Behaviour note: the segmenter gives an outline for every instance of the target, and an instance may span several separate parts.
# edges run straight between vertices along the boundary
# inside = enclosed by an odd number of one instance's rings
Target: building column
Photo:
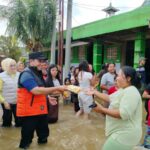
[[[100,71],[102,64],[102,45],[99,41],[95,41],[93,47],[93,67],[96,73],[98,73]]]
[[[72,58],[71,63],[79,63],[79,52],[78,47],[73,47],[72,50]]]
[[[141,57],[145,57],[145,33],[143,32],[138,32],[136,36],[134,47],[134,68],[136,68],[138,66],[139,62],[139,58]]]

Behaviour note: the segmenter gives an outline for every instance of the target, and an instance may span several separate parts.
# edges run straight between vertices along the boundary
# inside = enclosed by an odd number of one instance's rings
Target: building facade
[[[100,71],[102,63],[115,62],[118,70],[122,65],[128,65],[132,66],[137,67],[140,57],[142,56],[147,58],[146,67],[147,72],[147,76],[149,76],[149,83],[150,81],[150,0],[146,0],[141,7],[129,12],[113,16],[77,27],[72,29],[72,44],[76,45],[72,47],[72,63],[79,63],[81,59],[86,59],[93,65],[96,72]],[[82,42],[85,44],[77,44]]]

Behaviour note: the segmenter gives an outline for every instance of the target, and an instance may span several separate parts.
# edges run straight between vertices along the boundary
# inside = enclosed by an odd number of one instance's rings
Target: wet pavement
[[[32,143],[30,146],[29,150],[101,150],[102,147],[105,140],[104,127],[105,118],[102,115],[92,112],[90,120],[83,120],[81,116],[81,118],[76,118],[75,115],[72,105],[68,105],[64,106],[61,102],[59,112],[59,119],[57,123],[49,125],[50,131],[50,135],[48,139],[48,143],[44,145],[38,145],[37,142],[37,136],[35,135]],[[12,128],[2,128],[1,126],[0,131],[0,150],[19,150],[18,145],[19,145],[20,135],[20,128],[10,127]],[[145,149],[140,147],[136,147],[135,150],[143,150]],[[144,124],[143,127],[144,129]]]

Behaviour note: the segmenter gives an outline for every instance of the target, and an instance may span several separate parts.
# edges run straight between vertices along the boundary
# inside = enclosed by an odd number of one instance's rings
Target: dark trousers
[[[12,124],[12,114],[14,116],[15,124],[16,127],[22,126],[21,125],[20,119],[16,116],[16,104],[10,104],[10,110],[6,109],[5,108],[3,104],[2,103],[3,113],[3,118],[2,116],[3,120],[2,126],[5,127],[10,127]]]
[[[74,103],[74,111],[77,112],[80,110],[79,103],[80,102],[76,101]]]
[[[49,135],[49,131],[48,124],[47,115],[38,115],[38,116],[22,117],[21,118],[22,125],[21,134],[20,148],[24,148],[28,146],[29,146],[32,141],[34,135],[34,131],[36,131],[38,138],[38,143],[45,143],[47,142],[47,138]]]
[[[146,99],[145,102],[145,109],[147,113],[146,116],[146,122],[148,120],[149,112],[148,104],[150,100]]]

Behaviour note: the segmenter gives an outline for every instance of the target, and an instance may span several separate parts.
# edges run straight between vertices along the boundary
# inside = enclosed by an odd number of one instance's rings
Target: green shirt
[[[110,104],[109,109],[119,109],[120,113],[121,119],[115,118],[108,116],[106,116],[106,136],[110,136],[110,135],[119,142],[128,145],[136,145],[140,141],[142,134],[142,102],[141,97],[138,91],[134,86],[131,86],[124,89],[120,89],[109,97],[110,99]]]

